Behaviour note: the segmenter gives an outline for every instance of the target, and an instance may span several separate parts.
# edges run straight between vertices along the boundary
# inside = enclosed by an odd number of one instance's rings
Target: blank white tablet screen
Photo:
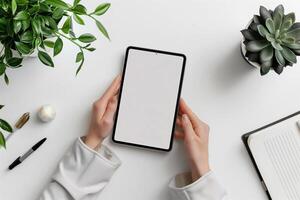
[[[158,53],[133,49],[129,49],[128,54],[121,96],[114,134],[114,140],[122,142],[147,146],[168,150],[170,146],[178,96],[180,92],[180,88],[181,76],[183,72],[184,62],[184,56]]]

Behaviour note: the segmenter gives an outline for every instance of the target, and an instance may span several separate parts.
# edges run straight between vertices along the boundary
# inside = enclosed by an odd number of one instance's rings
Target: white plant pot
[[[246,45],[244,44],[245,38],[243,37],[241,41],[240,47],[241,53],[246,62],[252,66],[259,69],[261,68],[261,65],[259,63],[248,60],[248,58],[246,56]],[[247,25],[246,28],[247,29],[248,29],[253,20],[252,18]]]

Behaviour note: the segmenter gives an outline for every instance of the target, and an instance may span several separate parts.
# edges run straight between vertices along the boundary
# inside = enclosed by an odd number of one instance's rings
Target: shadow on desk
[[[224,60],[220,60],[219,66],[214,69],[216,69],[215,76],[215,80],[217,84],[218,87],[220,87],[220,90],[229,89],[233,87],[241,82],[248,76],[252,73],[256,73],[259,74],[259,70],[253,67],[246,62],[242,56],[240,50],[240,43],[236,44],[233,49],[227,49],[228,55],[223,56]]]

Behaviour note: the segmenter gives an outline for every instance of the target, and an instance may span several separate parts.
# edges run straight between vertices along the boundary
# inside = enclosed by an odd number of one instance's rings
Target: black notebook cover
[[[243,135],[242,136],[242,140],[244,144],[252,162],[256,170],[261,181],[262,185],[264,188],[266,192],[268,197],[270,200],[272,199],[270,194],[268,190],[266,185],[265,184],[262,176],[259,170],[254,158],[250,149],[248,145],[248,139],[250,135],[262,130],[263,130],[270,127],[274,125],[282,122],[288,119],[298,115],[300,114],[300,111],[297,112],[292,114],[288,116],[278,120],[269,124],[252,131],[249,132]]]

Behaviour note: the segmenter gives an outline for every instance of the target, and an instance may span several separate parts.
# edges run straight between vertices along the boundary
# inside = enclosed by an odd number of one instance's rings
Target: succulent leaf
[[[259,58],[259,53],[249,53],[248,56],[247,55],[249,61],[255,62],[259,62],[260,61]]]
[[[262,22],[262,20],[260,16],[256,15],[254,15],[253,18],[254,23],[261,24]]]
[[[261,63],[263,63],[269,61],[273,58],[273,47],[271,46],[269,46],[265,48],[260,52],[260,59]]]
[[[300,50],[300,44],[298,43],[291,44],[285,43],[284,42],[284,46],[285,46],[291,49],[296,50]]]
[[[297,61],[296,55],[295,55],[293,51],[288,48],[284,47],[283,46],[282,54],[284,58],[288,61],[292,63],[296,63]]]
[[[290,30],[290,31],[295,29],[300,28],[300,22],[296,22],[296,24],[295,22],[289,30]]]
[[[294,49],[293,52],[297,55],[299,56],[300,54],[300,49]]]
[[[270,71],[272,64],[272,60],[267,62],[262,63],[260,70],[261,75],[265,75],[266,74]]]
[[[269,17],[266,21],[266,26],[268,30],[271,34],[275,34],[275,28],[274,21],[270,18]]]
[[[275,51],[275,55],[276,61],[277,61],[279,65],[284,66],[285,66],[285,60],[282,54],[281,55],[281,51],[277,50],[276,48]]]
[[[266,40],[258,40],[256,41],[251,41],[246,45],[246,49],[251,52],[258,52],[265,48],[266,47],[270,45],[270,43]]]
[[[282,73],[284,66],[279,65],[272,68],[274,69],[274,70],[278,75]]]
[[[254,31],[258,31],[257,26],[261,24],[257,23],[254,23],[254,22],[250,24],[250,29]]]
[[[297,41],[292,37],[286,37],[282,39],[282,42],[285,44],[293,44]]]
[[[271,18],[271,14],[270,13],[264,6],[260,6],[259,12],[261,17],[262,17],[262,18],[264,22],[269,18]]]
[[[296,28],[292,30],[287,32],[287,36],[295,38],[296,40],[300,40],[300,28]]]
[[[285,21],[284,21],[281,26],[281,30],[282,32],[286,31],[291,28],[292,24],[292,20],[290,19]]]
[[[277,13],[281,14],[283,17],[284,13],[284,8],[282,4],[278,5],[274,10],[274,14]]]
[[[283,15],[277,11],[274,11],[273,19],[275,27],[275,30],[277,30],[281,28],[282,21],[283,17]]]
[[[270,42],[274,42],[275,41],[275,37],[274,39],[271,34],[267,34],[266,37],[266,39]]]
[[[250,40],[258,40],[263,38],[256,32],[252,30],[246,29],[242,30],[241,32],[245,38],[245,39]]]
[[[259,34],[263,37],[267,37],[265,36],[269,34],[269,31],[262,25],[258,25],[257,27]]]
[[[271,45],[276,49],[279,50],[283,50],[282,46],[278,43],[279,42],[274,41],[270,43],[272,44]]]

